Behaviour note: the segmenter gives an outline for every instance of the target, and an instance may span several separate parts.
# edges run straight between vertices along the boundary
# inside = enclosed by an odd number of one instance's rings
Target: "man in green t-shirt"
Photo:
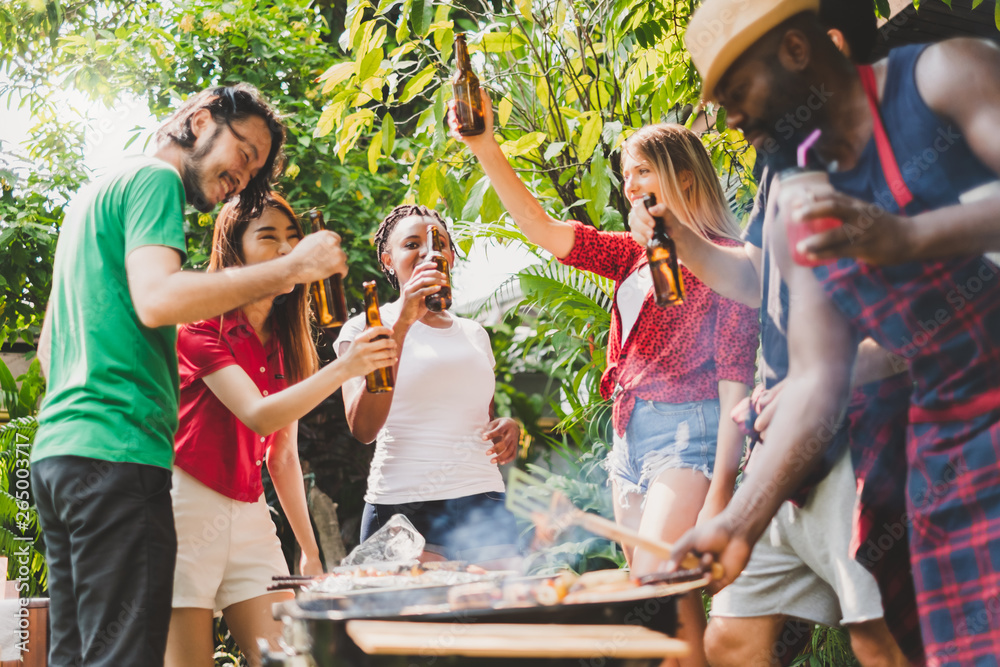
[[[170,490],[179,391],[175,325],[214,317],[250,302],[347,270],[337,234],[322,231],[304,238],[288,256],[254,266],[211,273],[180,271],[185,254],[183,219],[185,200],[204,213],[237,194],[244,214],[260,212],[284,143],[284,125],[265,99],[251,86],[241,84],[205,90],[189,99],[159,128],[155,156],[125,159],[117,169],[86,187],[75,197],[61,231],[56,252],[52,291],[38,352],[50,381],[32,456],[32,482],[46,544],[49,573],[51,640],[49,665],[162,665],[170,614],[176,544]]]

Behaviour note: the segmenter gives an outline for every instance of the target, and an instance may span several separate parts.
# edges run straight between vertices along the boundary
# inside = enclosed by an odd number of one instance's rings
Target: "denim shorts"
[[[663,403],[639,399],[635,403],[623,438],[615,433],[613,447],[604,464],[610,479],[616,483],[622,496],[628,493],[646,494],[653,481],[665,470],[686,468],[698,471],[711,480],[714,466],[717,437],[720,419],[720,405],[718,400],[678,403]]]
[[[395,504],[374,504],[366,502],[362,517],[361,540],[365,540],[396,514],[404,514],[426,541],[425,550],[454,560],[478,562],[518,556],[518,530],[515,518],[505,506],[505,493],[489,492],[453,499]]]

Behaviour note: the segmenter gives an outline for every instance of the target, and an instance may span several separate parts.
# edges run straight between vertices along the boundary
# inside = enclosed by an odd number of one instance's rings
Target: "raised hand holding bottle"
[[[684,300],[683,280],[680,271],[674,241],[667,235],[665,223],[661,217],[654,217],[655,225],[653,235],[647,243],[646,249],[649,266],[653,281],[656,304],[663,307],[683,304]],[[648,209],[656,205],[656,197],[652,194],[646,194],[643,198],[644,205]]]
[[[434,312],[441,312],[451,307],[452,299],[450,264],[444,253],[445,246],[438,227],[431,223],[427,226],[426,251],[423,260],[435,262],[437,270],[445,275],[445,284],[441,286],[440,290],[425,297],[425,303],[428,309]]]
[[[365,304],[366,324],[367,328],[383,326],[381,321],[377,291],[377,285],[375,281],[366,281],[363,285]],[[373,371],[366,376],[366,388],[369,393],[384,393],[394,391],[394,372],[392,366],[387,366]],[[373,340],[378,340],[388,336],[380,336]]]
[[[455,37],[454,48],[456,63],[456,69],[452,82],[455,103],[454,107],[459,125],[459,134],[470,136],[482,134],[485,130],[485,117],[480,90],[479,80],[472,69],[464,34],[459,32]]]
[[[338,273],[323,280],[315,282],[310,285],[313,309],[319,327],[329,328],[342,326],[348,320],[348,314],[342,280],[342,276]],[[325,229],[324,219],[322,213],[316,209],[306,213],[311,225],[310,231],[314,232]]]

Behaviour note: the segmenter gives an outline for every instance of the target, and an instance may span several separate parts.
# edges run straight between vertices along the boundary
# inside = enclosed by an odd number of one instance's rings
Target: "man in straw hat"
[[[712,665],[740,665],[792,656],[809,637],[812,623],[846,627],[855,653],[861,664],[906,664],[906,657],[920,661],[923,656],[904,526],[898,525],[905,512],[905,437],[910,386],[905,367],[869,340],[861,344],[849,415],[806,482],[778,511],[741,577],[713,598],[711,622],[704,643]],[[775,226],[765,219],[773,214],[775,199],[768,196],[773,177],[787,157],[779,141],[758,155],[757,167],[763,167],[753,213],[744,233],[745,248],[722,248],[706,242],[667,213],[664,218],[684,265],[713,289],[761,309],[761,383],[753,394],[753,430],[764,431],[778,406],[788,369],[788,288],[765,241]],[[868,63],[878,33],[872,0],[820,0],[819,17],[833,43],[854,62]],[[640,207],[630,215],[632,235],[643,245],[652,233],[652,219]],[[732,417],[742,424],[751,416],[750,396]],[[874,482],[858,488],[854,475],[865,475]],[[853,505],[857,497],[859,512],[854,515],[842,509]],[[894,440],[896,446],[878,446],[877,440]],[[752,455],[746,469],[752,470],[755,460]]]
[[[907,360],[914,387],[907,444],[911,560],[926,656],[930,664],[995,664],[1000,643],[1000,447],[1000,272],[981,253],[1000,248],[997,220],[1000,196],[982,191],[1000,172],[1000,51],[978,40],[957,40],[900,48],[871,69],[853,67],[829,42],[815,14],[816,1],[705,0],[689,25],[686,41],[704,81],[703,95],[726,106],[729,120],[759,149],[778,139],[797,142],[818,128],[822,133],[814,148],[820,162],[830,165],[833,190],[820,186],[772,193],[788,210],[777,210],[776,226],[833,217],[843,223],[796,244],[806,261],[827,262],[813,267],[793,263],[783,227],[770,236],[771,249],[790,286],[790,372],[785,391],[753,470],[724,512],[678,541],[675,560],[693,550],[719,559],[727,570],[726,584],[744,568],[754,544],[783,500],[795,489],[824,450],[823,425],[838,421],[845,405],[858,341],[865,335]]]

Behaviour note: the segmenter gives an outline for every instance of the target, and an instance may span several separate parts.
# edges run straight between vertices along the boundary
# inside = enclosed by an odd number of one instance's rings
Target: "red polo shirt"
[[[221,318],[222,328],[220,333],[220,317],[179,327],[177,340],[180,380],[179,426],[175,439],[175,465],[217,492],[238,501],[255,502],[263,492],[261,470],[267,450],[275,436],[262,436],[251,431],[219,400],[203,381],[205,376],[232,365],[239,365],[254,382],[264,397],[286,387],[282,357],[274,335],[265,347],[238,310]]]

